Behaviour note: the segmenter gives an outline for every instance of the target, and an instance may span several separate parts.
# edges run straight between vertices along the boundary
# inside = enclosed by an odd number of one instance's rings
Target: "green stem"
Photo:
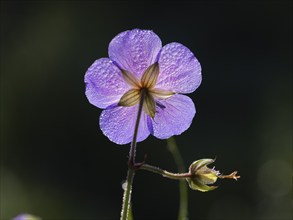
[[[188,189],[186,181],[182,180],[180,180],[179,183],[180,203],[178,216],[178,220],[183,220],[188,219]],[[169,150],[172,154],[174,158],[176,164],[178,168],[178,172],[185,172],[186,168],[185,170],[184,162],[176,144],[175,139],[176,138],[172,137],[168,139],[167,140],[167,145]]]
[[[130,204],[128,216],[128,220],[133,220],[132,206],[132,204]]]
[[[121,220],[127,220],[129,215],[130,203],[131,199],[132,185],[135,172],[136,171],[132,168],[129,168],[127,174],[126,186],[124,191],[123,198],[123,204],[121,214]]]
[[[146,91],[142,89],[141,93],[137,116],[134,131],[133,139],[131,143],[129,154],[128,169],[126,181],[126,187],[124,191],[123,198],[123,202],[121,214],[121,220],[127,220],[129,215],[130,205],[131,201],[132,185],[135,173],[136,166],[135,160],[137,137],[140,119],[142,111]]]
[[[186,168],[185,168],[183,159],[180,153],[176,144],[175,139],[174,137],[169,137],[171,138],[167,139],[167,145],[168,149],[172,154],[174,158],[176,164],[178,168],[178,172],[185,172]]]
[[[192,177],[192,174],[188,172],[189,173],[173,173],[162,169],[158,167],[153,166],[148,164],[142,164],[139,168],[139,169],[149,171],[158,174],[162,175],[164,177],[171,179],[180,180],[184,180],[189,177]]]

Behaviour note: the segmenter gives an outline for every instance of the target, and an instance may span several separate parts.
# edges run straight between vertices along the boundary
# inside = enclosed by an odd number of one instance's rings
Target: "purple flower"
[[[112,141],[118,144],[125,144],[131,142],[133,135],[140,97],[144,95],[143,111],[141,117],[137,137],[137,141],[143,141],[151,134],[160,139],[165,139],[180,134],[189,128],[195,114],[195,108],[194,104],[190,98],[181,94],[191,93],[201,84],[201,67],[198,61],[190,50],[181,44],[175,42],[167,44],[163,48],[160,38],[153,32],[149,30],[143,30],[136,29],[120,33],[110,42],[108,52],[110,58],[102,58],[95,61],[85,73],[86,95],[90,103],[100,108],[104,109],[101,114],[100,119],[100,127],[103,133]]]

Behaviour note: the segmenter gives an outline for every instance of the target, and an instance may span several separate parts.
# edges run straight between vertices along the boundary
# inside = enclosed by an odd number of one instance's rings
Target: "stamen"
[[[165,106],[157,100],[156,103],[156,104],[159,108],[164,109],[167,107]]]

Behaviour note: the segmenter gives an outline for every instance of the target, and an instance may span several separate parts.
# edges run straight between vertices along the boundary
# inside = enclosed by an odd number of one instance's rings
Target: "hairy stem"
[[[178,220],[184,220],[188,219],[188,189],[187,182],[184,180],[180,180],[179,183],[180,205],[179,207]],[[178,172],[182,173],[185,172],[186,168],[185,170],[184,162],[176,144],[175,139],[176,138],[172,137],[168,139],[167,140],[167,145],[168,149],[171,153],[173,156],[176,164],[178,168]]]
[[[134,131],[133,140],[132,140],[129,153],[128,168],[127,176],[126,181],[126,185],[123,196],[123,202],[121,214],[121,220],[127,220],[129,215],[130,205],[131,201],[132,185],[135,173],[136,166],[135,159],[136,151],[137,137],[139,125],[140,120],[146,91],[142,89],[141,93],[137,116]]]
[[[162,169],[158,167],[153,166],[148,164],[142,164],[139,168],[139,169],[149,171],[158,174],[162,175],[164,177],[171,179],[179,180],[183,180],[189,177],[192,177],[192,174],[188,172],[189,173],[173,173]]]
[[[132,188],[132,184],[135,172],[136,171],[132,168],[129,168],[127,174],[127,178],[125,187],[123,197],[123,204],[121,214],[121,220],[127,220],[129,215],[130,206],[131,196]]]

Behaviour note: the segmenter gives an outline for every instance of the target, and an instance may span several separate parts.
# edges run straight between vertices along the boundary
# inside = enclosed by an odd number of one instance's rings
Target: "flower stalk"
[[[148,164],[142,164],[139,169],[149,171],[158,174],[162,175],[162,176],[170,179],[179,180],[185,179],[192,176],[192,174],[188,172],[186,173],[173,173],[162,169],[158,167],[153,166]]]
[[[131,143],[129,155],[129,159],[128,164],[130,168],[136,164],[135,161],[136,150],[137,138],[138,131],[140,119],[143,108],[143,106],[145,98],[146,91],[143,88],[140,95],[140,99],[139,104],[137,117],[135,125],[133,139]]]
[[[130,205],[132,189],[132,185],[135,172],[135,170],[129,166],[127,174],[126,185],[124,191],[123,198],[123,202],[121,214],[121,220],[127,220],[129,215]]]
[[[135,126],[134,131],[133,139],[130,146],[129,156],[128,165],[128,169],[126,181],[126,185],[123,196],[123,202],[121,214],[121,220],[127,220],[129,215],[130,205],[131,201],[132,185],[135,173],[135,171],[140,164],[135,162],[136,148],[137,141],[137,137],[140,119],[143,107],[143,105],[145,97],[145,90],[142,90],[141,92],[139,104],[137,117]]]

